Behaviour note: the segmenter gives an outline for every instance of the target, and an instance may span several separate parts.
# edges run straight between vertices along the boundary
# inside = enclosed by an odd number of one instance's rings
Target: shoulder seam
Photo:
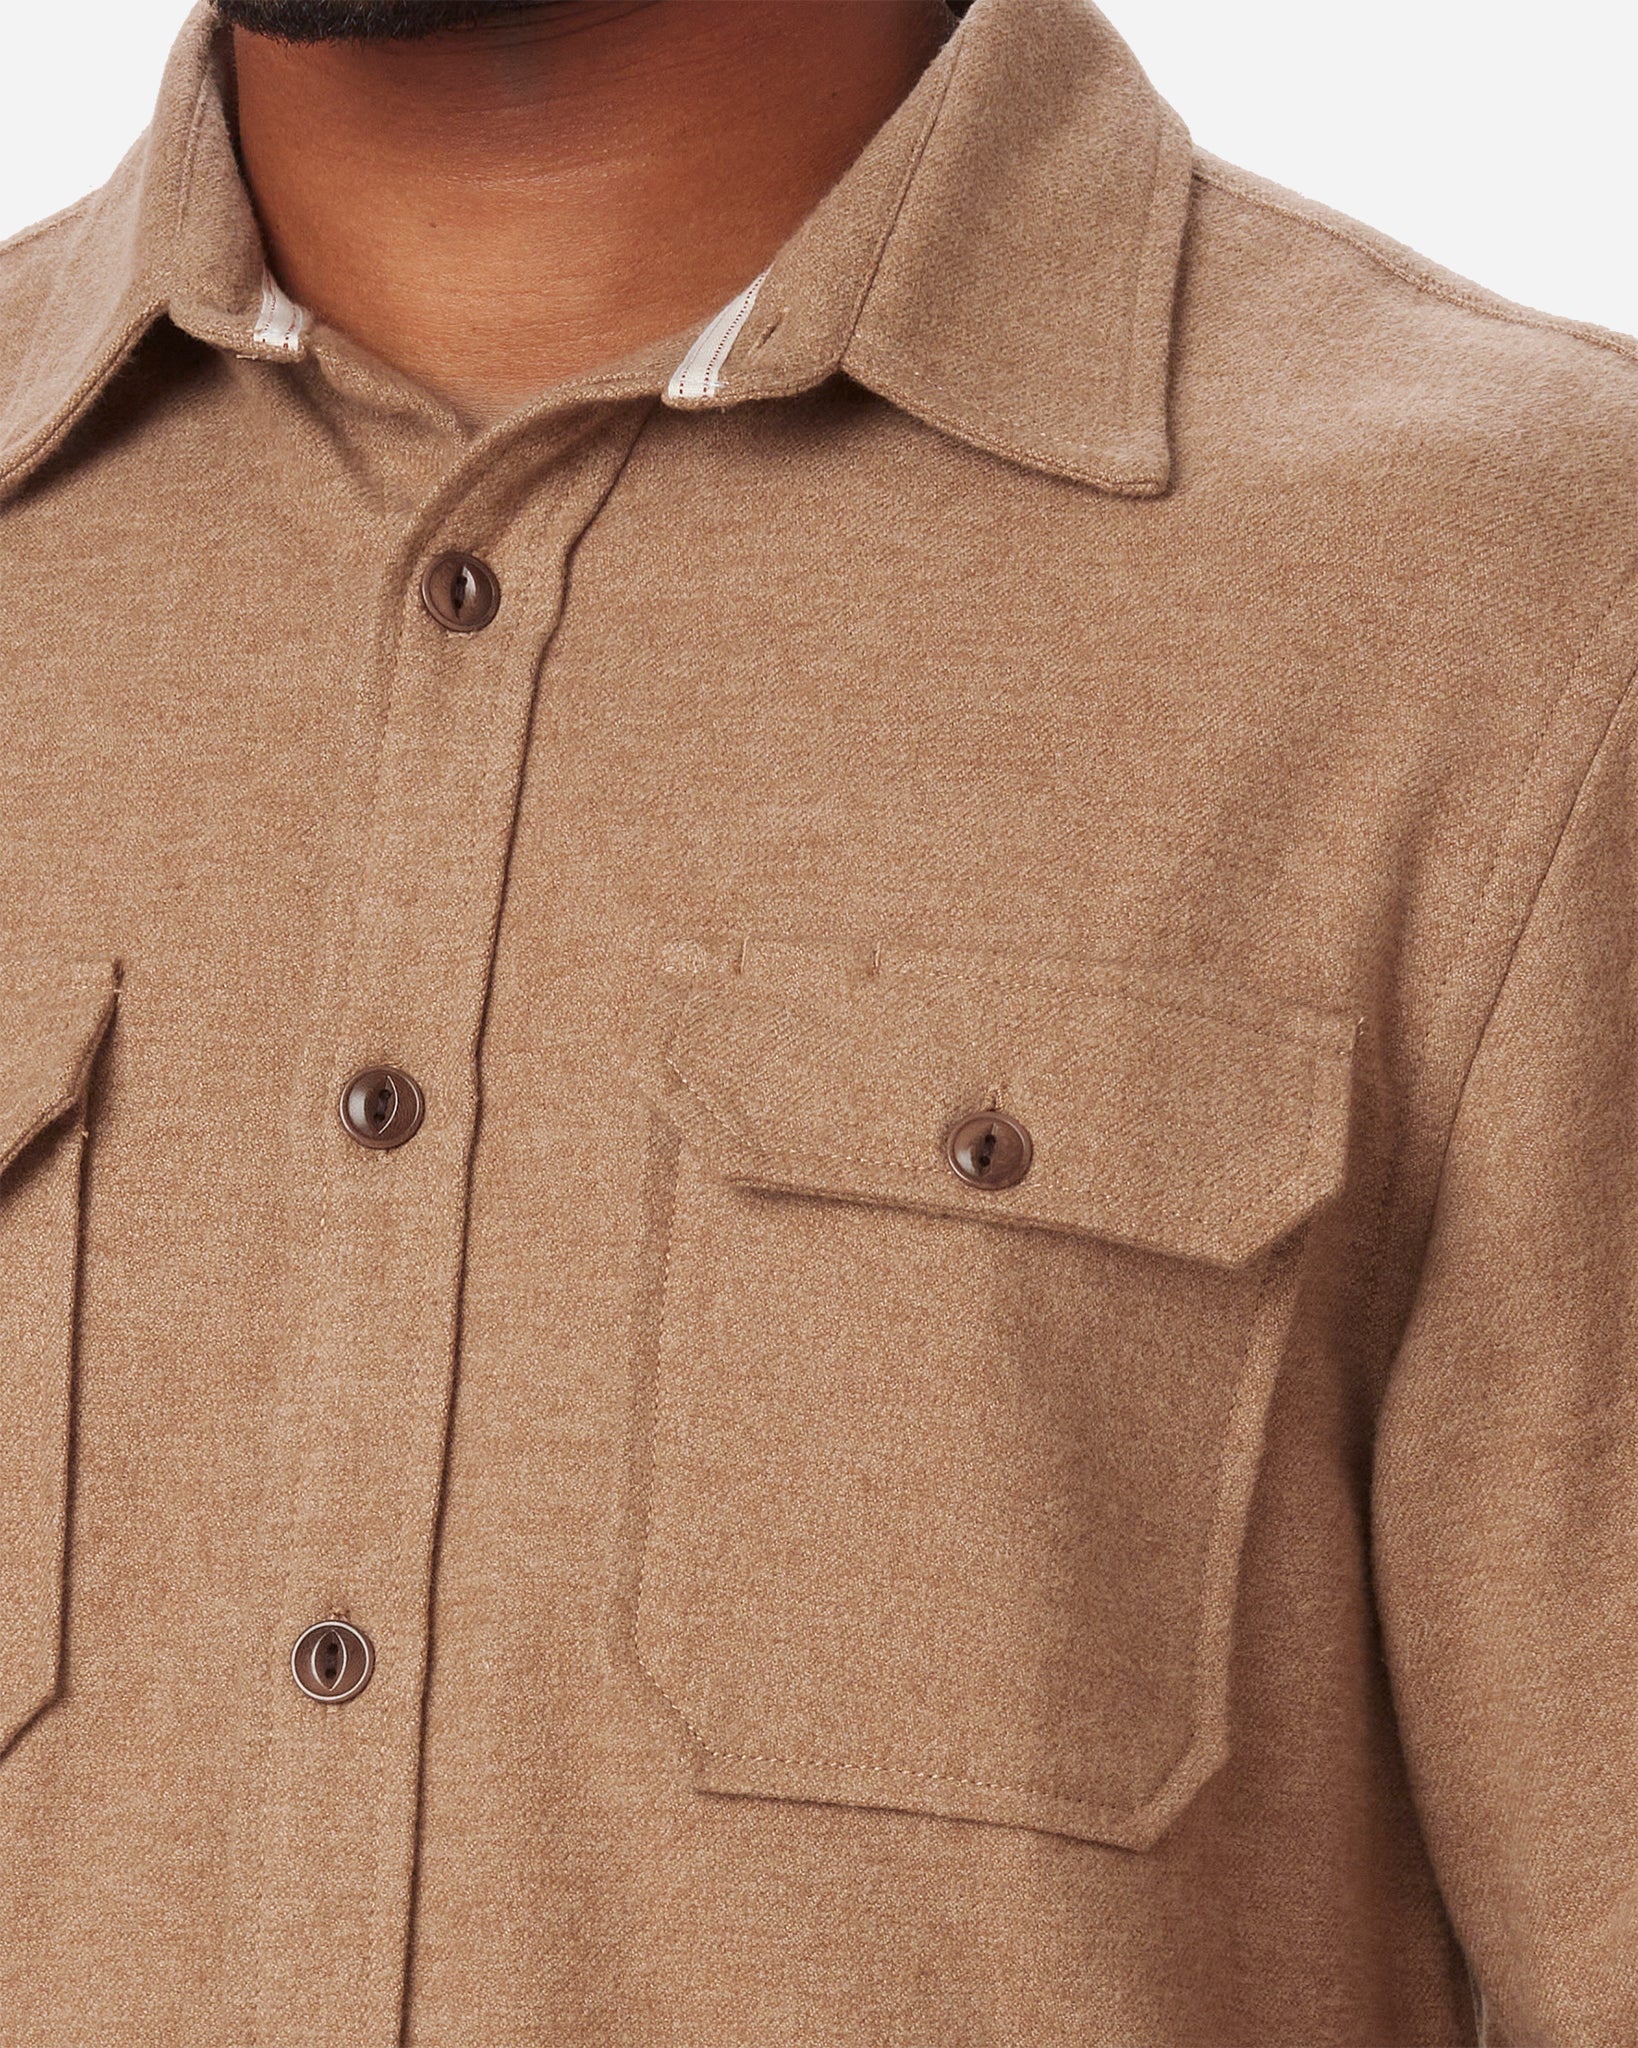
[[[26,228],[0,244],[0,260],[33,244],[55,229],[68,223],[87,208],[96,194],[89,194]]]
[[[1485,978],[1468,1040],[1452,1074],[1453,1088],[1441,1125],[1421,1218],[1429,1231],[1443,1194],[1458,1125],[1474,1072],[1538,910],[1624,713],[1638,694],[1638,605],[1633,601],[1638,577],[1629,570],[1570,656],[1567,673],[1543,715],[1459,937],[1429,1002],[1426,1029],[1430,1038],[1453,1015],[1452,992],[1486,936],[1494,940],[1500,961]],[[1612,642],[1604,687],[1592,694],[1584,729],[1586,746],[1578,767],[1552,781],[1559,791],[1556,815],[1545,832],[1520,832],[1528,794],[1539,774],[1578,678],[1587,678],[1603,642]],[[1397,1212],[1405,1196],[1405,1153],[1401,1151],[1390,1169],[1365,1269],[1366,1298],[1377,1295]],[[1424,1233],[1419,1269],[1396,1325],[1384,1331],[1379,1316],[1373,1326],[1373,1343],[1384,1337],[1384,1364],[1392,1369],[1426,1281]],[[1521,886],[1509,909],[1492,907],[1503,865],[1512,860],[1522,865]],[[1624,628],[1615,622],[1625,606],[1628,614]]]
[[[1197,155],[1194,175],[1200,181],[1265,212],[1324,235],[1366,257],[1385,272],[1424,295],[1501,324],[1566,336],[1638,365],[1638,343],[1607,330],[1511,304],[1476,287],[1467,292],[1433,272],[1408,263],[1363,231],[1351,232],[1341,221],[1292,205],[1287,205],[1239,181],[1229,171],[1207,164]]]
[[[1593,781],[1607,760],[1621,723],[1638,693],[1638,666],[1633,666],[1597,734],[1596,741],[1555,833],[1545,847],[1541,864],[1508,941],[1500,971],[1483,1007],[1444,1122],[1436,1169],[1424,1211],[1428,1234],[1424,1241],[1422,1263],[1387,1354],[1390,1369],[1396,1360],[1427,1282],[1426,1247],[1441,1206],[1461,1120],[1473,1080],[1518,963],[1559,864],[1581,818]],[[1385,1221],[1372,1252],[1371,1281],[1375,1284],[1390,1228]],[[1461,962],[1452,961],[1452,973]]]

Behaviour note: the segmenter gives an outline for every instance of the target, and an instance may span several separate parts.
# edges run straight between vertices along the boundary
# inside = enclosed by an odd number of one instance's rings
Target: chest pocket
[[[1223,1760],[1231,1620],[1247,1507],[1302,1272],[1306,1220],[1340,1185],[1346,1140],[1353,1020],[1131,973],[904,953],[857,968],[837,953],[767,944],[726,963],[700,957],[663,980],[641,1077],[670,1166],[660,1234],[645,1532],[636,1608],[637,1655],[685,1730],[699,1790],[875,1807],[1016,1825],[1129,1847],[1150,1846]],[[963,1118],[997,1109],[1034,1141],[1029,1171],[1010,1188],[974,1187],[951,1166],[945,1142]]]
[[[60,1661],[84,1112],[90,1071],[115,1005],[114,971],[110,964],[0,961],[0,1754],[56,1690]]]

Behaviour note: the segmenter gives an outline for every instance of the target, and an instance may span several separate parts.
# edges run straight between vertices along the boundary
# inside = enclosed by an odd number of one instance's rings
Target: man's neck
[[[943,0],[560,0],[491,24],[416,41],[288,46],[238,32],[235,43],[240,150],[275,270],[287,291],[332,327],[474,416],[494,416],[551,385],[707,319],[761,270],[907,93],[951,27]]]

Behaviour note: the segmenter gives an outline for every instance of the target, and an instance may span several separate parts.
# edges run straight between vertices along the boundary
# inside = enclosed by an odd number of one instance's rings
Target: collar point
[[[972,446],[1004,458],[1023,469],[1110,495],[1136,499],[1157,499],[1169,494],[1172,481],[1169,453],[1135,455],[1129,450],[1071,442],[1039,444],[1025,449],[988,438],[980,429],[961,435]]]
[[[1019,412],[1016,403],[1004,409],[983,395],[954,403],[950,392],[929,393],[905,374],[905,367],[862,345],[857,335],[842,364],[847,373],[903,412],[952,439],[1021,468],[1121,496],[1160,497],[1170,488],[1172,464],[1169,432],[1160,421],[1102,436],[1085,431],[1097,423],[1083,418],[1079,435],[1065,430],[1060,393],[1033,418]]]

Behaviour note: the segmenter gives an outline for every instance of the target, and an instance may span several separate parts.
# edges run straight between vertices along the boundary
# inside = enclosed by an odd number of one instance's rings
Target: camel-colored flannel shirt
[[[1347,221],[1199,154],[1088,0],[980,0],[907,100],[761,278],[716,319],[476,429],[306,315],[270,277],[232,147],[223,51],[204,11],[183,32],[152,131],[103,191],[0,251],[0,2040],[22,2048],[1443,2048],[1633,2048],[1638,2012],[1638,374],[1634,343],[1509,306]]]

